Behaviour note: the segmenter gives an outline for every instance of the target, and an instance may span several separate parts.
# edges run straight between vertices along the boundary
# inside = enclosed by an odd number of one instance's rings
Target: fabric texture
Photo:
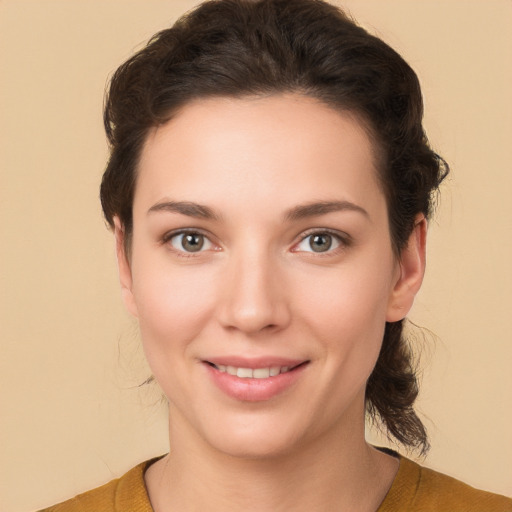
[[[400,457],[400,466],[394,481],[383,502],[376,512],[512,512],[512,499],[499,495],[479,490],[448,476],[423,467],[404,457]],[[157,459],[153,459],[140,464],[121,477],[103,486],[79,495],[72,499],[41,511],[44,512],[153,512],[144,481],[145,470]]]

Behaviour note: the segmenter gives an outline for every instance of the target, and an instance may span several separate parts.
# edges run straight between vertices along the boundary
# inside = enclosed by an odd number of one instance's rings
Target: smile
[[[264,379],[286,373],[293,369],[295,367],[285,366],[276,366],[257,368],[248,368],[225,365],[216,365],[211,363],[214,368],[216,368],[219,372],[224,373],[241,378],[247,378]]]
[[[300,380],[304,369],[309,366],[310,360],[303,361],[287,359],[271,358],[262,358],[249,360],[245,358],[235,357],[230,357],[202,361],[212,381],[223,393],[236,400],[247,402],[260,402],[274,398],[293,386]]]

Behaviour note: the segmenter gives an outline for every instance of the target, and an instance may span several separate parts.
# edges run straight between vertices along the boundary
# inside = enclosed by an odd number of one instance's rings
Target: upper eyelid
[[[312,228],[302,232],[299,236],[299,241],[302,241],[308,237],[317,234],[328,234],[334,236],[340,240],[341,242],[348,243],[352,241],[352,237],[347,233],[337,230],[329,228]]]
[[[181,234],[188,234],[192,233],[201,235],[207,238],[210,242],[214,243],[212,239],[213,238],[212,234],[204,230],[197,228],[176,228],[178,229],[171,230],[164,233],[161,238],[163,242],[167,242],[172,238]]]

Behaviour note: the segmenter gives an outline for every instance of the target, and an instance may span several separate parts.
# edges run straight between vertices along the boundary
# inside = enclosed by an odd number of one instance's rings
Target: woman
[[[380,421],[391,437],[406,447],[428,451],[427,431],[413,409],[418,390],[410,354],[401,327],[420,287],[425,266],[426,232],[436,190],[448,171],[444,161],[432,151],[422,130],[422,97],[416,75],[395,51],[357,26],[335,7],[315,0],[267,0],[252,2],[221,0],[206,3],[151,40],[149,45],[120,67],[112,79],[105,110],[105,124],[112,151],[100,190],[104,215],[115,233],[123,300],[140,325],[142,343],[155,378],[169,401],[170,454],[141,464],[118,480],[48,510],[225,510],[512,510],[511,499],[474,489],[451,478],[423,468],[396,453],[371,447],[364,438],[365,413]]]

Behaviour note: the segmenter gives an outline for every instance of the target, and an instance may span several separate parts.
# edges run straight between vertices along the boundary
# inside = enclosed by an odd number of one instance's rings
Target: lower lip
[[[300,377],[307,365],[303,364],[290,371],[271,377],[258,379],[254,378],[241,378],[218,370],[207,363],[204,364],[211,378],[216,386],[227,395],[239,401],[256,402],[269,400],[285,391],[294,385]]]

